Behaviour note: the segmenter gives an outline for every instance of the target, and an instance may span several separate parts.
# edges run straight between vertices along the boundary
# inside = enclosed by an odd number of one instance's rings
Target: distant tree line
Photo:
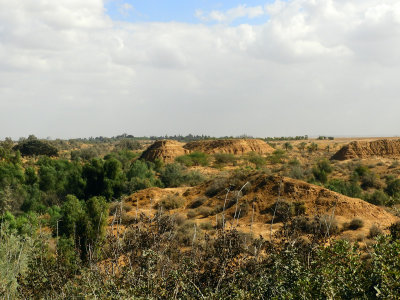
[[[295,141],[300,140],[308,140],[308,135],[303,135],[305,136],[298,136],[280,137],[267,137],[263,139],[266,141],[278,141],[291,140]]]
[[[330,136],[320,136],[319,135],[318,140],[334,140],[334,137]]]

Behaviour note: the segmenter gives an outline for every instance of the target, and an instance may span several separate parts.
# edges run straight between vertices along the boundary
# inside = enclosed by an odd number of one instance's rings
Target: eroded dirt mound
[[[255,152],[259,154],[267,154],[271,153],[275,150],[262,140],[254,139],[220,139],[218,140],[207,140],[195,141],[187,143],[184,148],[192,152],[197,151],[206,153],[210,154],[219,153],[228,153],[238,155],[240,155],[251,152]]]
[[[166,163],[170,163],[174,162],[175,158],[182,155],[184,155],[188,152],[183,148],[183,144],[176,141],[170,140],[158,140],[146,149],[142,154],[140,158],[150,161],[155,161],[156,159],[160,159]]]
[[[216,180],[191,188],[164,189],[154,188],[141,191],[131,196],[127,201],[135,203],[139,200],[139,207],[147,212],[155,212],[156,204],[169,195],[174,195],[183,199],[185,204],[173,211],[187,216],[198,223],[208,222],[215,225],[221,218],[225,204],[225,219],[232,224],[237,224],[242,231],[250,231],[268,238],[274,208],[277,201],[294,204],[300,203],[305,209],[303,213],[306,217],[323,216],[328,216],[336,219],[340,228],[358,217],[365,224],[357,233],[367,236],[370,227],[376,225],[384,230],[399,219],[381,208],[366,202],[360,199],[352,198],[336,193],[324,188],[301,181],[279,176],[270,176],[254,172],[243,181],[239,182],[233,178],[226,178],[216,184]],[[273,231],[277,230],[283,225],[276,217]],[[239,195],[237,191],[247,182],[248,182]],[[233,220],[235,215],[241,215],[237,220]]]
[[[371,142],[361,141],[355,141],[341,148],[337,153],[332,156],[332,159],[337,160],[344,160],[356,158],[360,158],[362,159],[376,156],[380,157],[391,158],[396,158],[400,157],[400,140],[395,140],[381,139],[383,140],[369,141]]]

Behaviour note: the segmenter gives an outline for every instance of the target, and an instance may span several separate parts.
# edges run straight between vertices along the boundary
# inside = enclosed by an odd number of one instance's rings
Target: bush
[[[250,152],[248,155],[247,160],[251,163],[253,163],[256,167],[258,169],[265,165],[266,161],[265,158],[258,154],[254,152]]]
[[[236,218],[240,218],[244,217],[248,215],[250,209],[250,205],[246,202],[243,202],[238,205],[238,206],[236,214]],[[232,212],[232,217],[235,217],[235,211]]]
[[[197,185],[201,183],[205,180],[204,176],[198,171],[192,171],[188,172],[182,165],[175,163],[166,165],[164,169],[161,171],[160,178],[163,184],[167,187],[177,187],[183,185],[187,185],[192,186]]]
[[[138,141],[130,139],[124,139],[119,142],[119,143],[115,145],[115,149],[118,150],[129,150],[133,151],[136,150],[140,150],[143,148],[141,144]]]
[[[291,166],[291,168],[288,174],[288,177],[295,179],[300,179],[298,180],[304,179],[305,175],[305,173],[302,167],[298,165],[293,165],[295,166]]]
[[[333,179],[329,181],[329,183],[325,187],[333,191],[350,197],[359,198],[362,196],[362,190],[358,183],[354,181],[349,182],[338,179]]]
[[[391,236],[393,240],[397,240],[400,239],[400,221],[397,222],[392,224],[389,228]]]
[[[213,224],[212,226],[211,222],[203,222],[205,223],[200,223],[199,227],[203,230],[209,231],[214,229]]]
[[[389,202],[389,196],[382,191],[378,190],[377,190],[370,194],[366,194],[364,197],[365,201],[366,201],[372,204],[380,206],[387,205]]]
[[[194,209],[199,207],[203,205],[207,200],[207,198],[205,197],[198,197],[189,204],[188,207]]]
[[[392,196],[396,196],[400,194],[400,179],[391,179],[393,180],[388,180],[387,186],[385,190],[386,191],[388,195]]]
[[[381,188],[382,186],[382,184],[379,179],[380,179],[378,175],[376,173],[372,172],[368,172],[361,177],[361,186],[363,189],[372,188]]]
[[[275,214],[276,221],[283,221],[283,222],[287,221],[292,217],[294,216],[294,208],[292,204],[288,202],[284,201],[278,201],[270,208],[271,214]]]
[[[89,161],[94,158],[98,157],[100,153],[96,147],[89,147],[91,148],[87,148],[78,150],[71,151],[71,160],[75,161],[76,160],[83,159],[81,160]]]
[[[167,195],[167,196],[163,198],[156,204],[155,208],[162,208],[168,210],[176,209],[181,207],[184,205],[185,201],[183,198],[177,195]]]
[[[109,205],[109,215],[111,216],[115,214],[119,214],[121,211],[121,202],[114,202]],[[122,212],[128,212],[132,210],[132,206],[130,204],[123,202],[122,205]]]
[[[192,245],[195,235],[195,231],[197,232],[200,230],[196,227],[196,223],[189,221],[188,221],[178,228],[176,237],[180,244],[185,245],[183,246],[188,246]]]
[[[163,170],[161,171],[160,178],[163,183],[166,187],[177,187],[181,185],[183,181],[184,172],[184,168],[179,164],[173,163],[175,164],[167,164]]]
[[[198,211],[198,215],[200,215],[204,217],[207,217],[213,214],[214,210],[210,207],[201,207],[196,211]]]
[[[175,159],[175,161],[185,165],[186,167],[197,166],[207,166],[209,163],[209,158],[207,154],[200,152],[194,152],[187,155],[180,156]]]
[[[193,209],[189,210],[187,214],[187,218],[191,219],[196,217],[197,215],[198,217],[198,211],[196,209]]]
[[[298,216],[302,215],[306,213],[306,207],[304,202],[295,202],[293,203],[294,207],[294,212],[296,216]]]
[[[285,158],[285,151],[283,150],[277,149],[279,150],[276,150],[270,155],[266,158],[273,164],[275,164],[282,163],[284,158]]]
[[[235,165],[237,159],[233,154],[225,153],[218,153],[214,154],[215,161],[215,165],[219,165],[217,166],[229,164]]]
[[[313,167],[312,172],[316,180],[322,183],[326,183],[328,180],[328,176],[333,170],[333,169],[329,161],[325,159],[318,161],[316,165]]]
[[[206,188],[205,195],[208,197],[213,197],[215,196],[222,191],[229,187],[228,180],[225,178],[216,178],[207,189]]]
[[[41,155],[52,156],[58,156],[58,149],[51,145],[46,141],[41,141],[34,137],[32,137],[19,143],[12,149],[15,151],[20,151],[21,155],[24,156],[31,156],[35,155],[37,156]]]
[[[352,230],[356,230],[363,227],[364,225],[364,224],[363,220],[362,220],[358,218],[354,218],[350,223],[349,225],[349,229]]]
[[[183,185],[194,186],[198,185],[205,181],[205,177],[198,171],[190,171],[183,175],[182,183]]]
[[[374,238],[378,236],[383,234],[383,231],[375,224],[370,227],[369,232],[368,238]]]

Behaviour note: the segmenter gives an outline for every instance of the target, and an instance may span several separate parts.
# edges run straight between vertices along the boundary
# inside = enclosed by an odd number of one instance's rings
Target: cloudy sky
[[[400,2],[396,0],[313,0],[227,1],[191,0],[0,0],[0,138],[25,136],[32,134],[42,137],[64,137],[111,136],[126,132],[133,135],[206,134],[217,136],[247,134],[256,136],[309,135],[361,135],[366,136],[399,135],[400,127]]]

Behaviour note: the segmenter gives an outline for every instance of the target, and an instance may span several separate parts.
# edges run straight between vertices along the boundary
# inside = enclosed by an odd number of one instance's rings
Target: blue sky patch
[[[242,23],[255,24],[263,23],[269,18],[265,13],[264,6],[274,1],[270,0],[249,0],[245,2],[236,0],[222,1],[198,0],[189,1],[167,0],[110,0],[105,6],[107,13],[112,19],[117,21],[140,22],[167,22],[204,23],[209,24],[224,23],[233,25],[237,25]],[[248,11],[248,14],[239,14],[243,11]],[[241,10],[236,8],[240,6]],[[210,15],[212,11],[216,12]],[[263,9],[264,13],[261,13]]]

